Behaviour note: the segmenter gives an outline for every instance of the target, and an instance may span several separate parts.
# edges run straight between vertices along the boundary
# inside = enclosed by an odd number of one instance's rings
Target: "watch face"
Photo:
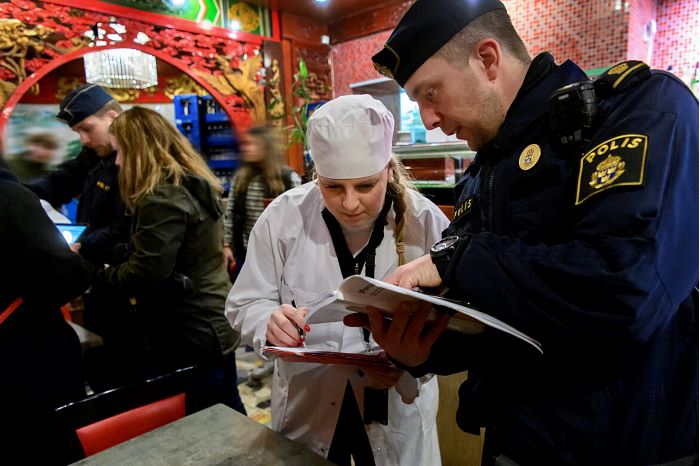
[[[431,249],[433,253],[438,253],[447,249],[453,246],[459,240],[459,236],[450,236],[440,240],[433,245]]]

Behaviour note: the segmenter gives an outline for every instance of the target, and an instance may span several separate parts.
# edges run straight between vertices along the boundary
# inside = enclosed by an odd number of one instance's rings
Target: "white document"
[[[482,333],[485,325],[501,331],[527,342],[542,353],[541,343],[494,317],[470,307],[463,303],[406,289],[371,278],[359,275],[353,275],[344,280],[337,291],[330,291],[321,294],[308,303],[296,303],[298,307],[309,307],[309,312],[305,318],[307,324],[316,324],[342,321],[343,317],[355,312],[365,312],[366,306],[371,306],[384,312],[388,318],[401,302],[429,302],[440,311],[451,313],[448,329],[470,334]]]

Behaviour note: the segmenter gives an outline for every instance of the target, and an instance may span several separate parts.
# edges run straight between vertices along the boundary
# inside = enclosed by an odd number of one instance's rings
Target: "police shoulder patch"
[[[637,134],[626,134],[604,141],[589,151],[581,158],[575,205],[579,205],[592,196],[615,186],[628,186],[641,185],[643,181],[648,143],[648,136]]]
[[[475,202],[475,196],[471,196],[461,203],[455,208],[453,221],[456,221],[468,215],[472,212]]]

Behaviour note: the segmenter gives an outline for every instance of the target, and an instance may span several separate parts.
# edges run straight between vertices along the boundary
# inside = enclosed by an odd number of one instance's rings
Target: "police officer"
[[[79,136],[83,149],[77,157],[61,164],[55,171],[28,184],[28,188],[55,206],[64,204],[75,197],[79,198],[77,222],[88,225],[86,230],[71,247],[89,261],[101,268],[105,264],[118,264],[127,258],[130,220],[125,214],[117,179],[116,153],[109,142],[109,128],[112,122],[122,111],[121,107],[104,88],[94,84],[85,84],[71,91],[60,104],[57,118],[69,125]],[[84,326],[104,338],[104,346],[88,350],[84,355],[88,382],[93,390],[98,391],[131,382],[142,376],[133,369],[131,361],[139,360],[144,350],[139,328],[129,310],[128,298],[112,287],[95,282],[84,296]]]
[[[101,264],[119,262],[120,247],[114,248],[118,244],[128,242],[129,221],[124,212],[117,181],[116,155],[109,142],[108,131],[110,124],[122,110],[119,104],[100,86],[93,84],[85,84],[71,91],[60,104],[57,118],[69,125],[79,135],[83,149],[77,157],[61,164],[55,171],[28,184],[28,188],[55,206],[63,205],[74,198],[79,197],[77,222],[86,224],[87,228],[73,247],[92,263]]]
[[[401,306],[390,323],[370,309],[370,325],[376,341],[397,361],[417,376],[430,372],[447,374],[469,369],[469,379],[461,386],[457,422],[463,430],[473,432],[486,425],[483,464],[558,464],[698,464],[698,342],[697,309],[693,294],[698,282],[698,102],[681,82],[665,72],[651,71],[642,62],[626,62],[613,67],[590,88],[586,75],[570,60],[558,66],[547,52],[530,59],[501,2],[494,0],[417,0],[396,27],[383,49],[372,58],[378,70],[395,79],[418,104],[426,129],[438,128],[468,142],[478,155],[456,188],[459,196],[455,219],[430,254],[397,269],[387,280],[405,287],[446,285],[455,298],[466,300],[541,341],[544,355],[495,330],[468,337],[445,331],[446,317],[426,324],[428,309]]]

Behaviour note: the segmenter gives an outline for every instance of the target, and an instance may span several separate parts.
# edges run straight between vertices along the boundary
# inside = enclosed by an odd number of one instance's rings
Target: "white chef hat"
[[[339,97],[324,104],[316,110],[308,120],[307,135],[311,158],[313,159],[317,173],[322,177],[334,179],[346,179],[361,178],[373,175],[381,171],[390,162],[394,122],[393,116],[381,102],[368,95],[348,95]]]

